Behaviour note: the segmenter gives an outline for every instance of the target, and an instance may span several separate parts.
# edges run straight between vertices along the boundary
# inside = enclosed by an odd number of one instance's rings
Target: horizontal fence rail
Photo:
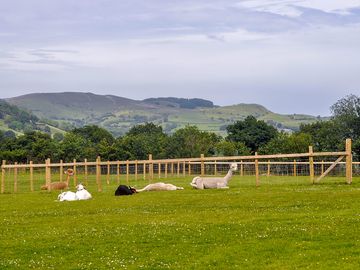
[[[34,192],[34,180],[38,186],[38,183],[45,184],[48,190],[51,191],[51,184],[55,182],[62,182],[72,180],[73,184],[76,185],[80,174],[83,182],[87,183],[90,176],[94,176],[98,191],[102,191],[102,183],[104,176],[106,179],[106,183],[109,184],[111,179],[115,177],[116,183],[120,183],[120,179],[125,180],[128,185],[130,178],[136,180],[140,179],[152,181],[155,179],[174,177],[183,177],[193,175],[220,175],[227,171],[230,163],[237,162],[239,169],[239,175],[255,175],[256,185],[260,185],[260,175],[286,175],[293,176],[308,175],[312,183],[318,182],[332,171],[335,167],[343,169],[346,178],[346,182],[350,184],[352,180],[353,169],[355,168],[357,173],[360,162],[352,162],[351,139],[346,139],[346,151],[336,152],[314,152],[310,145],[309,152],[305,153],[265,155],[238,156],[216,157],[205,157],[202,155],[198,158],[168,159],[153,160],[151,153],[148,160],[106,161],[101,161],[100,156],[94,161],[81,161],[51,163],[50,159],[47,159],[44,164],[35,164],[31,162],[28,164],[6,164],[6,161],[2,161],[1,193],[5,193],[5,180],[11,177],[13,180],[13,191],[17,193],[18,189],[19,172],[29,172],[29,182],[30,190]],[[63,172],[70,168],[74,172],[71,177]],[[321,175],[316,180],[315,175]],[[341,160],[345,158],[345,162]]]

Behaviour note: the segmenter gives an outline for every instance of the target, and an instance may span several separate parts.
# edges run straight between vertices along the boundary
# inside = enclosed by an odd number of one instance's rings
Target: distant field
[[[105,185],[102,193],[96,193],[94,178],[89,179],[89,189],[94,197],[91,201],[56,203],[57,192],[28,192],[28,179],[21,176],[19,180],[19,194],[0,194],[0,269],[358,269],[360,265],[359,257],[360,253],[360,178],[354,178],[353,185],[345,185],[345,178],[328,178],[320,185],[310,185],[308,177],[261,177],[262,186],[256,189],[253,176],[233,177],[228,190],[194,190],[189,187],[190,177],[166,181],[186,187],[184,191],[143,193],[128,197],[113,197],[117,185],[113,177],[109,186]],[[36,189],[43,182],[43,175],[36,175]],[[131,180],[131,184],[141,187],[149,182]],[[9,192],[10,179],[6,184]]]

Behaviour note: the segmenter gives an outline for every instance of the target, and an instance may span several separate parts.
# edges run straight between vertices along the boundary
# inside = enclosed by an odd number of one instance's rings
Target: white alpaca
[[[62,192],[62,193],[58,195],[58,199],[60,202],[67,201],[73,201],[78,200],[77,196],[75,195],[77,194],[71,191],[66,191],[68,192]]]
[[[166,184],[161,182],[157,182],[159,183],[150,184],[143,188],[144,189],[137,190],[137,192],[150,191],[169,191],[178,190],[182,190],[185,188],[181,187],[178,187],[174,185],[170,184]]]
[[[71,191],[63,192],[62,193],[58,195],[58,199],[60,202],[67,201],[87,200],[88,200],[92,198],[91,194],[85,189],[85,187],[81,184],[80,184],[75,188],[77,188],[77,192],[76,193]]]
[[[230,188],[227,186],[229,181],[233,175],[233,172],[237,170],[237,163],[232,163],[228,172],[225,177],[221,178],[222,177],[195,177],[190,184],[192,186],[197,189],[220,189]]]
[[[78,200],[88,200],[92,198],[92,195],[86,190],[84,186],[80,183],[77,187],[77,189],[76,196]]]

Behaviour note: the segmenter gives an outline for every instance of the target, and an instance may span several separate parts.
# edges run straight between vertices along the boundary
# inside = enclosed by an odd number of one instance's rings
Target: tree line
[[[336,102],[331,108],[332,115],[329,121],[319,121],[311,124],[301,125],[299,131],[292,133],[280,132],[272,126],[251,116],[226,126],[227,136],[224,138],[213,133],[199,130],[196,126],[187,126],[177,130],[171,135],[166,134],[161,127],[150,122],[132,127],[124,136],[115,138],[111,133],[100,127],[93,125],[72,129],[63,136],[58,134],[52,138],[49,134],[36,131],[27,132],[19,137],[11,136],[7,133],[0,131],[0,159],[22,163],[32,161],[42,163],[48,157],[55,162],[61,160],[68,162],[74,160],[95,160],[97,156],[101,156],[103,160],[142,160],[148,158],[148,154],[152,154],[154,159],[198,157],[202,154],[206,156],[219,156],[248,155],[256,153],[263,154],[290,153],[308,152],[308,145],[313,145],[315,151],[343,151],[345,146],[345,139],[350,137],[353,141],[353,150],[356,158],[360,153],[360,97],[353,95],[349,95]]]

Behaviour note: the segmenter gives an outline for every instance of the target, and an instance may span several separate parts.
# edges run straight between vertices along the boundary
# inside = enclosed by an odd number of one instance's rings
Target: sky
[[[162,97],[203,98],[212,100],[216,105],[231,105],[241,103],[255,103],[260,104],[277,113],[302,113],[325,116],[330,115],[330,106],[340,99],[350,94],[360,95],[360,0],[140,0],[0,0],[0,98],[6,98],[32,93],[75,91],[120,96],[139,100],[151,97]]]

